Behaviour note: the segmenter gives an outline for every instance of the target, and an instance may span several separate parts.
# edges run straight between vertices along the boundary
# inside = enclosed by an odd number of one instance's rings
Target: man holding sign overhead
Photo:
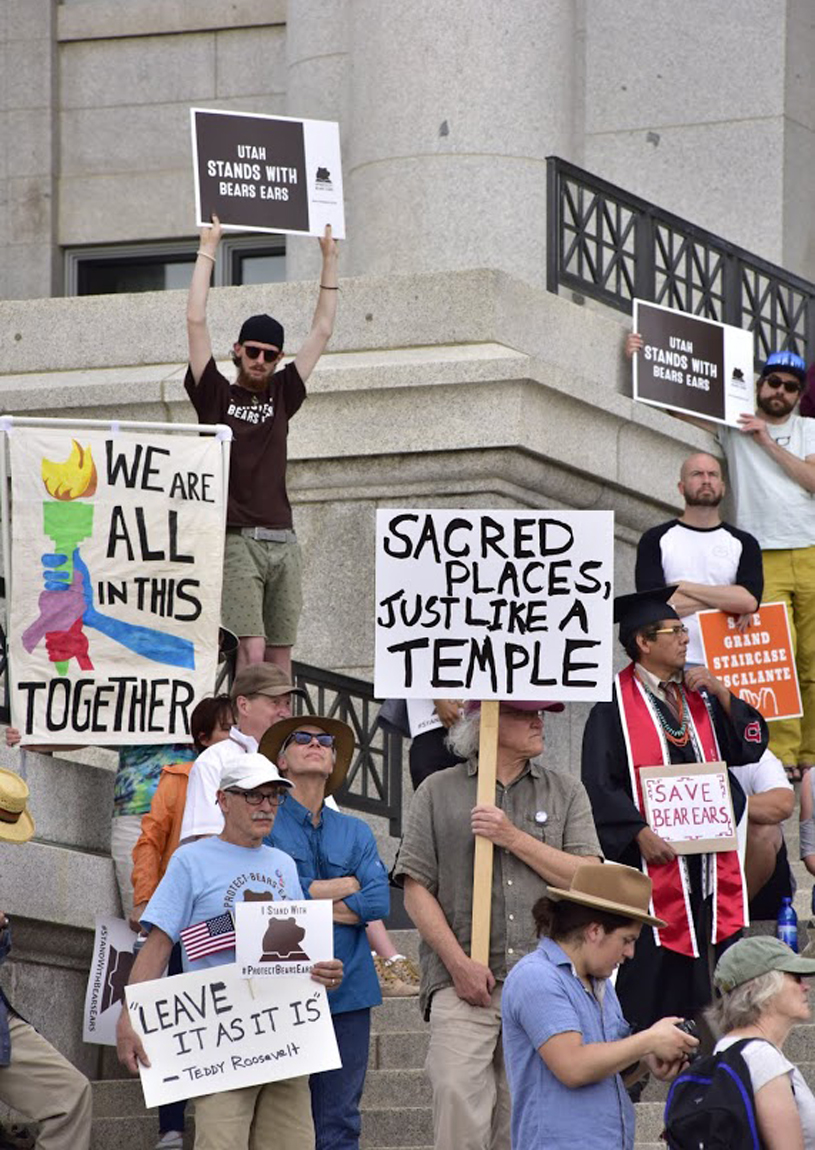
[[[674,764],[721,763],[732,765],[757,762],[767,744],[767,728],[759,712],[733,695],[702,665],[684,671],[689,633],[668,601],[678,588],[673,586],[619,597],[615,601],[615,621],[619,623],[621,642],[632,661],[616,678],[613,701],[594,705],[584,731],[582,769],[603,851],[611,861],[640,868],[653,879],[653,913],[669,922],[667,929],[644,933],[636,955],[621,971],[616,986],[625,1017],[636,1028],[645,1028],[667,1013],[690,1018],[711,1001],[707,944],[720,945],[738,933],[747,921],[746,890],[736,849],[684,855],[650,826],[645,809],[643,768]],[[744,792],[730,776],[735,825],[745,808]]]
[[[421,1008],[430,1022],[430,1045],[425,1068],[433,1088],[434,1139],[437,1150],[509,1150],[509,1099],[501,1042],[501,997],[503,982],[514,964],[537,945],[530,909],[551,885],[568,887],[579,864],[599,860],[600,852],[587,795],[582,785],[568,773],[542,766],[544,711],[561,711],[564,704],[510,699],[500,703],[497,754],[497,784],[494,802],[477,804],[478,761],[481,703],[470,702],[450,733],[450,746],[465,762],[429,776],[416,791],[395,870],[404,881],[406,909],[420,932]],[[474,843],[476,835],[490,839],[495,846],[488,967],[470,957],[472,943]]]
[[[187,320],[190,361],[184,385],[202,423],[226,423],[233,431],[222,602],[222,625],[239,636],[237,671],[250,663],[273,662],[290,674],[291,658],[302,603],[300,550],[294,531],[286,484],[288,423],[306,399],[305,385],[332,335],[337,303],[337,248],[329,225],[320,239],[322,266],[318,300],[309,334],[292,362],[275,371],[283,355],[284,328],[269,315],[255,315],[244,321],[231,355],[238,374],[233,385],[217,370],[205,313],[212,273],[222,229],[216,216],[211,227],[201,228],[199,249],[188,295]]]

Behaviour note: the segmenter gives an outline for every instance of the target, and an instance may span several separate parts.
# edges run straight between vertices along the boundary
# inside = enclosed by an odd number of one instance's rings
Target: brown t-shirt
[[[231,449],[227,521],[230,526],[249,527],[292,528],[292,515],[286,487],[288,421],[299,409],[306,396],[305,387],[293,362],[274,374],[263,391],[253,392],[231,383],[217,370],[214,359],[210,358],[197,386],[188,367],[184,386],[202,423],[223,423],[230,427],[234,436]]]

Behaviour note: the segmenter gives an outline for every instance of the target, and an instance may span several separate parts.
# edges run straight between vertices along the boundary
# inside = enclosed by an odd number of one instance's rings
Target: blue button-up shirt
[[[549,1070],[538,1050],[552,1036],[571,1031],[580,1033],[584,1044],[619,1040],[630,1035],[630,1027],[624,1019],[614,987],[608,980],[593,980],[595,993],[590,995],[578,978],[568,955],[552,939],[542,938],[536,950],[519,961],[507,977],[502,996],[503,1042],[506,1070],[512,1097],[512,1150],[628,1150],[634,1146],[635,1111],[618,1075],[609,1076],[602,1081],[576,1088],[567,1087]]]
[[[343,982],[328,996],[332,1013],[337,1014],[381,1004],[381,993],[365,932],[367,923],[387,916],[389,909],[389,889],[386,869],[379,856],[373,834],[365,821],[322,806],[318,826],[313,825],[311,812],[288,793],[285,803],[278,808],[272,832],[264,841],[290,855],[295,861],[304,893],[307,898],[312,881],[354,876],[360,884],[360,891],[345,898],[344,903],[361,921],[356,925],[334,924],[334,955],[344,963]]]

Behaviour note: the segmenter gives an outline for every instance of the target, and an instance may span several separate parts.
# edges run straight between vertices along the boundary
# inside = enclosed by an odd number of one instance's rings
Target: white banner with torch
[[[15,427],[8,435],[12,470],[12,531],[9,642],[12,715],[25,743],[142,744],[188,741],[189,715],[196,701],[213,690],[216,669],[224,538],[224,488],[220,442],[211,437],[117,432],[76,427],[63,430]]]

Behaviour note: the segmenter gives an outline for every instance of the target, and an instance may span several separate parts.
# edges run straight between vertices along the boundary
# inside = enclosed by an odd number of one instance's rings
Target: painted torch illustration
[[[68,460],[57,462],[43,458],[41,468],[42,480],[49,498],[43,505],[43,531],[53,542],[55,552],[43,556],[45,587],[39,597],[40,616],[24,633],[22,639],[25,649],[30,653],[45,635],[50,660],[61,677],[67,675],[71,656],[76,658],[82,670],[93,670],[93,665],[88,655],[88,642],[82,630],[82,621],[85,605],[81,579],[75,570],[74,555],[80,543],[92,535],[95,506],[82,500],[96,494],[98,477],[91,451],[73,439]]]
[[[100,612],[95,607],[91,576],[79,550],[80,544],[92,536],[94,523],[94,504],[83,501],[96,495],[98,476],[90,447],[84,448],[74,439],[70,453],[64,463],[42,459],[41,475],[49,498],[43,505],[44,534],[53,541],[54,552],[42,555],[44,587],[38,598],[39,616],[22,634],[22,645],[30,654],[44,638],[49,658],[59,676],[67,676],[71,658],[75,658],[81,671],[94,671],[85,628],[94,629],[131,651],[152,661],[186,669],[195,668],[195,645],[186,638],[128,622]]]

